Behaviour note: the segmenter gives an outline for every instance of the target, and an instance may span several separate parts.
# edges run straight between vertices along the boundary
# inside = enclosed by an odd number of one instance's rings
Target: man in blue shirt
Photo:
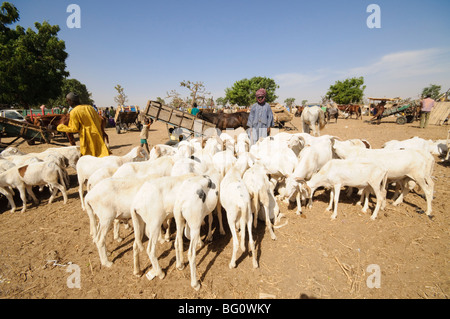
[[[191,114],[195,116],[196,116],[199,111],[198,106],[197,108],[197,103],[195,103],[194,102],[193,107],[191,111]]]
[[[272,111],[269,104],[265,102],[267,93],[265,89],[261,88],[255,93],[257,101],[251,108],[247,124],[249,128],[249,134],[251,145],[255,144],[260,138],[267,137],[270,133],[270,129],[274,124],[274,119]]]

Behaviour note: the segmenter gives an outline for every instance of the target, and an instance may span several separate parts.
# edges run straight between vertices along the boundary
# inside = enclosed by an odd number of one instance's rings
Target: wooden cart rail
[[[144,112],[144,116],[147,116],[155,120],[161,121],[165,123],[173,126],[179,128],[183,128],[188,130],[192,133],[203,135],[209,129],[216,129],[216,125],[202,120],[201,120],[190,114],[162,104],[159,102],[149,100]]]

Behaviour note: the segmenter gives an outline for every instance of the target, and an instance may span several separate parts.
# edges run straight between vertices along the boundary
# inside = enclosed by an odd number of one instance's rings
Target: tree
[[[432,99],[437,100],[440,94],[441,86],[439,85],[433,84],[429,84],[431,85],[427,87],[422,90],[422,97],[426,97],[428,94],[430,95]]]
[[[170,106],[174,107],[175,108],[184,107],[186,104],[180,96],[180,92],[179,94],[176,90],[172,90],[169,92],[167,92],[167,97],[165,98],[171,98],[172,100],[170,104]]]
[[[220,105],[225,106],[227,102],[225,98],[221,97],[217,98],[216,101],[217,105]]]
[[[304,106],[307,104],[308,100],[305,99],[301,101],[301,105]]]
[[[332,100],[338,104],[346,104],[357,103],[361,101],[363,97],[366,86],[362,84],[364,84],[364,77],[355,78],[349,78],[343,81],[336,81],[334,85],[331,85],[325,97]]]
[[[157,96],[156,101],[162,104],[163,105],[167,104],[166,103],[165,100],[160,97],[158,97]]]
[[[62,81],[70,74],[66,70],[65,61],[68,55],[65,51],[65,43],[56,36],[60,30],[58,25],[53,26],[46,22],[34,24],[37,32],[30,28],[26,30],[18,24],[15,30],[8,28],[9,24],[19,21],[19,13],[16,7],[5,1],[0,8],[0,103],[9,104],[14,104],[18,103],[27,108],[32,105],[44,104],[48,99],[57,98],[61,93]]]
[[[290,108],[291,107],[292,107],[295,101],[295,98],[288,98],[283,102],[287,105],[286,106]]]
[[[197,100],[202,101],[203,105],[205,103],[206,99],[206,95],[210,95],[210,92],[207,92],[203,82],[202,82],[181,81],[180,84],[181,87],[185,87],[191,91],[190,96],[191,98],[190,105],[193,106],[193,104],[197,102]]]
[[[250,79],[243,79],[234,83],[233,87],[225,90],[226,95],[225,97],[226,101],[228,101],[232,104],[236,104],[242,106],[249,106],[256,103],[256,99],[255,94],[257,90],[261,88],[265,88],[267,92],[266,102],[270,103],[274,101],[279,97],[275,95],[275,90],[279,87],[273,79],[264,77],[254,77]]]
[[[61,94],[56,99],[50,99],[44,104],[50,107],[62,106],[67,105],[66,99],[66,95],[71,92],[77,93],[80,99],[80,103],[83,104],[93,105],[94,101],[91,98],[91,93],[87,89],[85,85],[76,79],[64,79],[62,85]]]
[[[124,92],[124,88],[121,87],[121,85],[117,85],[114,87],[118,93],[118,94],[115,98],[114,96],[114,101],[120,106],[124,106],[128,99]]]

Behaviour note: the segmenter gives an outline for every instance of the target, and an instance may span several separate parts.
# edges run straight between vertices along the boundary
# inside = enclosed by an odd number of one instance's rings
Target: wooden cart
[[[139,107],[129,107],[119,106],[116,110],[115,118],[114,118],[116,130],[117,133],[120,134],[122,130],[128,131],[131,124],[135,124],[137,129],[140,131],[142,129],[142,125],[140,116]]]
[[[34,125],[27,122],[18,121],[10,119],[4,117],[0,117],[0,136],[5,137],[16,137],[13,141],[6,145],[11,145],[20,138],[26,140],[29,145],[34,145],[36,141],[43,143],[50,143],[52,135],[46,128]]]
[[[170,136],[174,130],[179,132],[178,135],[182,135],[184,140],[185,139],[191,136],[204,136],[212,133],[212,130],[216,130],[216,125],[202,120],[201,120],[190,114],[174,108],[164,105],[159,102],[149,100],[143,114],[143,115],[158,121],[166,123]]]
[[[417,105],[413,102],[407,104],[403,104],[399,105],[397,102],[393,107],[386,108],[381,116],[383,118],[393,115],[397,115],[396,123],[402,125],[413,122],[417,119]],[[379,101],[383,102],[390,101],[399,101],[399,99],[379,98],[369,98],[371,104],[375,105],[374,101]],[[376,121],[375,119],[370,122],[374,123]]]

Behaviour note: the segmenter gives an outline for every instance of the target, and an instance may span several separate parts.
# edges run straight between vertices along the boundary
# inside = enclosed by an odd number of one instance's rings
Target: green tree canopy
[[[349,78],[343,81],[336,81],[334,85],[331,85],[326,95],[326,98],[330,99],[339,104],[344,104],[357,103],[361,101],[363,97],[366,86],[364,84],[364,78],[362,77],[354,78]]]
[[[267,92],[266,102],[270,103],[274,101],[279,97],[275,95],[276,88],[280,88],[273,79],[264,77],[254,77],[250,79],[243,79],[234,83],[233,87],[225,89],[225,100],[232,104],[236,104],[242,106],[250,106],[256,102],[255,94],[257,90],[261,88],[265,88]]]
[[[19,20],[19,13],[16,7],[5,1],[0,8],[0,103],[7,104],[20,104],[25,107],[42,104],[53,98],[57,98],[61,94],[62,80],[70,74],[66,70],[65,61],[68,55],[65,51],[65,43],[56,36],[60,30],[58,25],[51,26],[48,22],[35,23],[36,32],[30,28],[26,30],[18,25],[15,30],[8,28],[9,25]]]
[[[66,95],[71,92],[77,93],[80,99],[80,103],[83,104],[93,105],[94,101],[91,98],[91,93],[87,89],[85,85],[76,79],[64,79],[62,84],[61,93],[56,99],[49,99],[46,105],[49,107],[68,106],[66,99]]]
[[[430,95],[432,99],[436,100],[439,96],[440,95],[441,85],[431,84],[430,85],[422,90],[422,96],[423,98],[427,96],[428,95]]]

